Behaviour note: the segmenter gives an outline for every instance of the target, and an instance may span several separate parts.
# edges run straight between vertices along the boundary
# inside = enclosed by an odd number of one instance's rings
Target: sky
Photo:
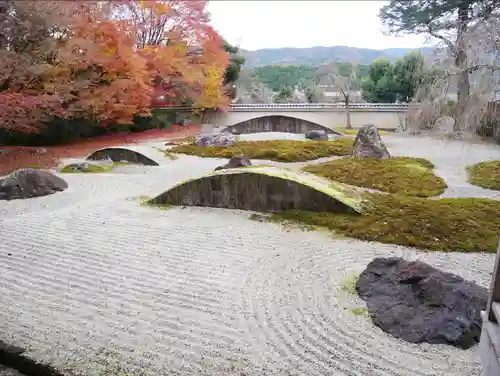
[[[412,35],[399,37],[384,35],[385,28],[378,18],[378,10],[389,2],[387,1],[241,1],[213,0],[209,2],[208,9],[211,14],[211,23],[218,32],[230,43],[244,49],[251,50],[266,48],[327,46],[341,45],[362,48],[380,49],[401,47],[408,48],[416,48],[425,45],[425,37]]]

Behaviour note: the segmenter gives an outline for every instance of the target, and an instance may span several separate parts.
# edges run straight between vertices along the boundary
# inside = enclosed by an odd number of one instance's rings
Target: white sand
[[[351,240],[334,239],[325,233],[288,230],[278,225],[249,220],[249,212],[202,208],[172,208],[166,211],[142,206],[131,197],[157,195],[180,181],[206,172],[223,163],[222,159],[205,159],[184,156],[174,162],[164,158],[160,167],[124,166],[111,174],[65,174],[70,187],[62,193],[30,200],[0,201],[0,332],[3,340],[28,349],[28,355],[38,360],[91,375],[162,375],[180,369],[179,374],[242,374],[359,375],[466,376],[482,374],[476,347],[466,351],[445,346],[408,344],[383,333],[367,317],[353,314],[351,308],[364,307],[361,300],[339,289],[351,273],[359,273],[374,256],[393,255],[420,259],[488,287],[494,258],[492,254],[427,253],[403,247]],[[500,148],[486,145],[463,146],[458,142],[444,144],[434,140],[400,136],[384,137],[393,155],[419,156],[431,159],[451,186],[446,195],[500,196],[496,193],[465,184],[463,165],[500,157]]]

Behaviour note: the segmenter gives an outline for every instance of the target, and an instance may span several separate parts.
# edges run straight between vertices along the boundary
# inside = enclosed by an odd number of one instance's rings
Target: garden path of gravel
[[[353,314],[352,308],[363,307],[362,300],[340,289],[348,277],[361,271],[374,256],[393,255],[420,259],[487,287],[495,256],[488,254],[427,253],[404,247],[346,239],[335,239],[325,233],[286,229],[279,225],[249,220],[249,212],[204,208],[172,208],[166,211],[139,205],[138,196],[155,196],[180,181],[206,172],[221,164],[223,160],[183,156],[177,160],[162,159],[159,167],[126,166],[117,168],[113,173],[64,175],[70,186],[65,192],[37,199],[0,202],[0,335],[4,341],[26,348],[29,357],[90,375],[161,375],[178,369],[180,374],[220,374],[273,375],[297,374],[304,375],[437,376],[482,375],[477,347],[466,351],[438,345],[412,345],[390,337],[374,326],[366,316]],[[474,145],[405,136],[384,136],[391,154],[425,157],[437,165],[436,171],[449,185],[446,196],[470,196],[500,198],[500,194],[465,183],[465,165],[491,159],[500,159],[500,148],[486,144]]]

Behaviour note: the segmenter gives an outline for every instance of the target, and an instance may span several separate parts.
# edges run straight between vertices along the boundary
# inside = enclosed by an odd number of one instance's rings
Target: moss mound
[[[370,158],[344,158],[317,165],[307,166],[302,170],[343,183],[362,187],[369,188],[391,193],[403,194],[409,196],[426,197],[435,196],[443,193],[446,187],[444,180],[434,174],[432,170],[434,166],[430,161],[421,158],[395,157],[382,160],[378,160]]]
[[[369,203],[365,208],[363,215],[356,215],[329,213],[316,213],[296,211],[288,211],[272,215],[269,220],[280,222],[291,220],[313,226],[325,227],[347,236],[365,240],[410,246],[436,251],[495,252],[498,244],[498,230],[500,226],[500,201],[475,198],[445,199],[433,200],[389,194],[366,194]]]
[[[331,141],[301,141],[281,140],[259,141],[240,141],[230,146],[211,147],[205,146],[198,146],[194,144],[175,146],[168,151],[174,153],[179,153],[204,157],[228,158],[239,155],[244,155],[251,159],[262,159],[283,162],[295,162],[313,160],[323,157],[348,155],[352,152],[353,140],[350,138],[344,138]]]
[[[296,209],[319,212],[325,211],[342,212],[359,212],[363,206],[362,197],[362,192],[358,189],[312,175],[274,167],[249,166],[244,168],[217,170],[203,176],[182,182],[150,200],[149,204],[215,207],[273,213],[289,209]]]
[[[100,173],[107,172],[111,171],[114,167],[116,165],[112,164],[98,165],[94,164],[86,163],[84,168],[74,169],[75,164],[70,164],[63,167],[60,170],[61,173]]]
[[[467,167],[468,177],[470,183],[484,188],[495,190],[500,190],[500,161],[496,160],[492,161],[483,162]]]

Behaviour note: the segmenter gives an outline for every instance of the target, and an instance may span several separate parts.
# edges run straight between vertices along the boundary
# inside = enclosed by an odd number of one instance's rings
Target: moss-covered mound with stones
[[[302,170],[340,182],[361,187],[374,189],[391,193],[403,194],[408,196],[427,197],[435,196],[443,193],[446,187],[444,180],[433,173],[433,166],[431,162],[427,160],[419,158],[399,157],[394,157],[382,160],[378,160],[370,158],[343,158],[321,164],[307,166]]]
[[[500,226],[500,201],[494,200],[474,198],[439,199],[428,199],[389,194],[373,194],[364,195],[369,203],[365,207],[362,215],[354,215],[334,213],[317,213],[301,211],[287,211],[274,215],[268,219],[275,221],[295,221],[312,226],[326,227],[336,233],[364,240],[411,246],[436,251],[495,252],[498,244],[498,230]]]
[[[194,144],[174,146],[168,152],[200,156],[200,157],[206,157],[229,158],[234,156],[243,155],[251,159],[260,159],[284,162],[295,162],[313,160],[323,157],[348,155],[352,152],[353,140],[350,138],[342,138],[331,141],[304,141],[282,140],[258,141],[238,141],[234,145],[217,147],[205,146],[198,146]]]
[[[495,190],[500,190],[500,160],[493,160],[479,163],[468,167],[467,169],[469,182],[472,184],[479,186],[483,188]]]
[[[362,194],[356,189],[308,174],[272,167],[265,167],[251,166],[251,168],[226,169],[213,172],[199,178],[189,180],[181,183],[149,201],[151,205],[164,205],[200,206],[248,210],[273,213],[291,209],[298,209],[318,212],[322,211],[358,213],[362,206]]]
[[[100,165],[87,163],[80,163],[76,164],[71,164],[63,166],[60,170],[61,173],[100,173],[112,171],[114,167],[114,164],[104,164]]]

